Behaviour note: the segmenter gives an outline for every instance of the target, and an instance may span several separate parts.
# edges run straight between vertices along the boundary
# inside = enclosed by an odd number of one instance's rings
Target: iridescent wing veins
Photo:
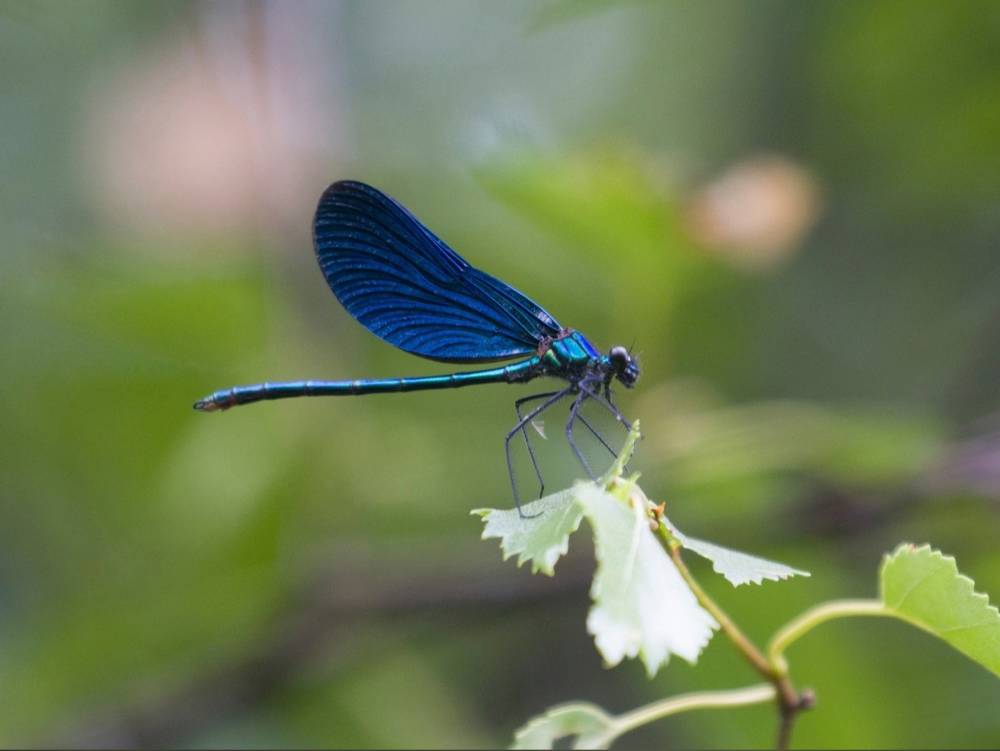
[[[466,362],[507,359],[535,352],[541,339],[557,336],[562,329],[552,316],[526,296],[492,276],[472,267],[395,200],[363,182],[343,181],[330,185],[321,198],[314,219],[314,243],[318,262],[332,291],[349,313],[377,336],[407,352],[435,360]]]

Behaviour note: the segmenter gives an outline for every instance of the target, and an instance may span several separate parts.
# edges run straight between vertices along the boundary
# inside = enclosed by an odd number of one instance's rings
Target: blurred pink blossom
[[[334,64],[315,18],[318,7],[305,4],[226,4],[201,5],[194,31],[188,26],[172,27],[159,44],[143,48],[142,55],[101,81],[90,101],[89,125],[83,143],[85,166],[98,207],[109,225],[151,235],[201,233],[279,232],[290,224],[306,226],[316,197],[331,176],[333,155],[343,150],[344,130],[336,105],[335,84],[328,75]]]

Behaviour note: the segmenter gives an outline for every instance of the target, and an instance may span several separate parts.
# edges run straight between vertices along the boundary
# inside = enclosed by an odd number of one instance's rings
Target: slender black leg
[[[575,422],[579,416],[579,410],[586,396],[585,392],[581,392],[574,402],[570,410],[570,415],[567,423],[565,429],[566,438],[571,448],[592,481],[597,479],[585,457],[585,456],[576,443],[574,438],[573,429]]]
[[[518,513],[523,518],[532,518],[539,515],[526,515],[522,512],[519,495],[514,476],[510,445],[511,439],[532,420],[573,390],[573,385],[556,392],[539,406],[533,409],[520,419],[513,429],[508,433],[505,439],[505,453],[510,481]]]
[[[604,388],[605,396],[601,397],[599,390],[596,392],[591,391],[586,384],[581,384],[581,390],[593,398],[594,398],[612,413],[616,419],[626,430],[631,431],[631,424],[626,420],[612,400],[612,393],[610,389],[610,383],[605,383]],[[628,471],[629,465],[625,463],[623,470]],[[601,441],[607,447],[603,440]]]
[[[606,441],[594,427],[590,425],[582,413],[580,411],[578,418],[607,450],[613,457],[617,458],[618,454]],[[627,463],[622,467],[625,472],[629,472],[629,464]]]
[[[592,391],[586,383],[580,383],[579,387],[585,394],[601,404],[613,414],[618,422],[619,422],[629,431],[631,431],[631,424],[622,414],[615,405],[598,392]]]
[[[527,424],[521,430],[524,437],[526,447],[537,479],[539,483],[539,499],[543,496],[545,487],[544,480],[539,467],[537,461],[529,435]],[[535,400],[549,397],[554,395],[559,392],[547,392],[520,398],[515,401],[515,409],[519,422],[522,417],[521,410],[521,406],[526,403]]]
[[[581,411],[576,417],[613,457],[617,457],[617,452],[613,449],[600,433],[594,428],[584,416]]]

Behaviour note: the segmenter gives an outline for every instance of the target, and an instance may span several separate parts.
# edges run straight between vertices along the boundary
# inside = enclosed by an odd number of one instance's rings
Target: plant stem
[[[761,703],[773,700],[777,694],[775,688],[768,683],[734,690],[691,693],[666,699],[652,703],[616,717],[615,724],[618,735],[667,716],[696,709],[721,708]]]
[[[865,600],[857,599],[832,601],[812,608],[794,619],[778,631],[773,638],[768,648],[768,656],[771,663],[783,674],[788,671],[783,654],[790,645],[806,633],[824,622],[838,618],[862,616],[890,617],[894,615],[880,600]]]
[[[708,611],[719,624],[721,629],[734,644],[747,660],[764,678],[773,681],[777,675],[765,656],[735,624],[731,619],[703,589],[693,576],[682,559],[680,546],[672,544],[667,547],[675,565],[701,605]]]
[[[680,544],[671,534],[668,528],[661,521],[657,527],[658,537],[681,575],[699,602],[715,619],[720,627],[736,648],[759,674],[772,684],[781,719],[776,747],[781,751],[788,747],[792,725],[797,713],[812,706],[814,699],[810,691],[799,695],[794,687],[783,664],[773,662],[744,634],[721,608],[701,587],[683,561]]]

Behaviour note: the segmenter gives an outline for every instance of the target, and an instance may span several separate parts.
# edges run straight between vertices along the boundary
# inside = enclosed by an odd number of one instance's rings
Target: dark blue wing
[[[332,291],[347,311],[377,336],[406,351],[429,359],[463,362],[506,359],[535,352],[543,337],[558,335],[561,327],[545,310],[513,288],[470,265],[429,230],[402,205],[371,186],[353,180],[333,183],[320,198],[314,221],[314,243],[319,264]]]

